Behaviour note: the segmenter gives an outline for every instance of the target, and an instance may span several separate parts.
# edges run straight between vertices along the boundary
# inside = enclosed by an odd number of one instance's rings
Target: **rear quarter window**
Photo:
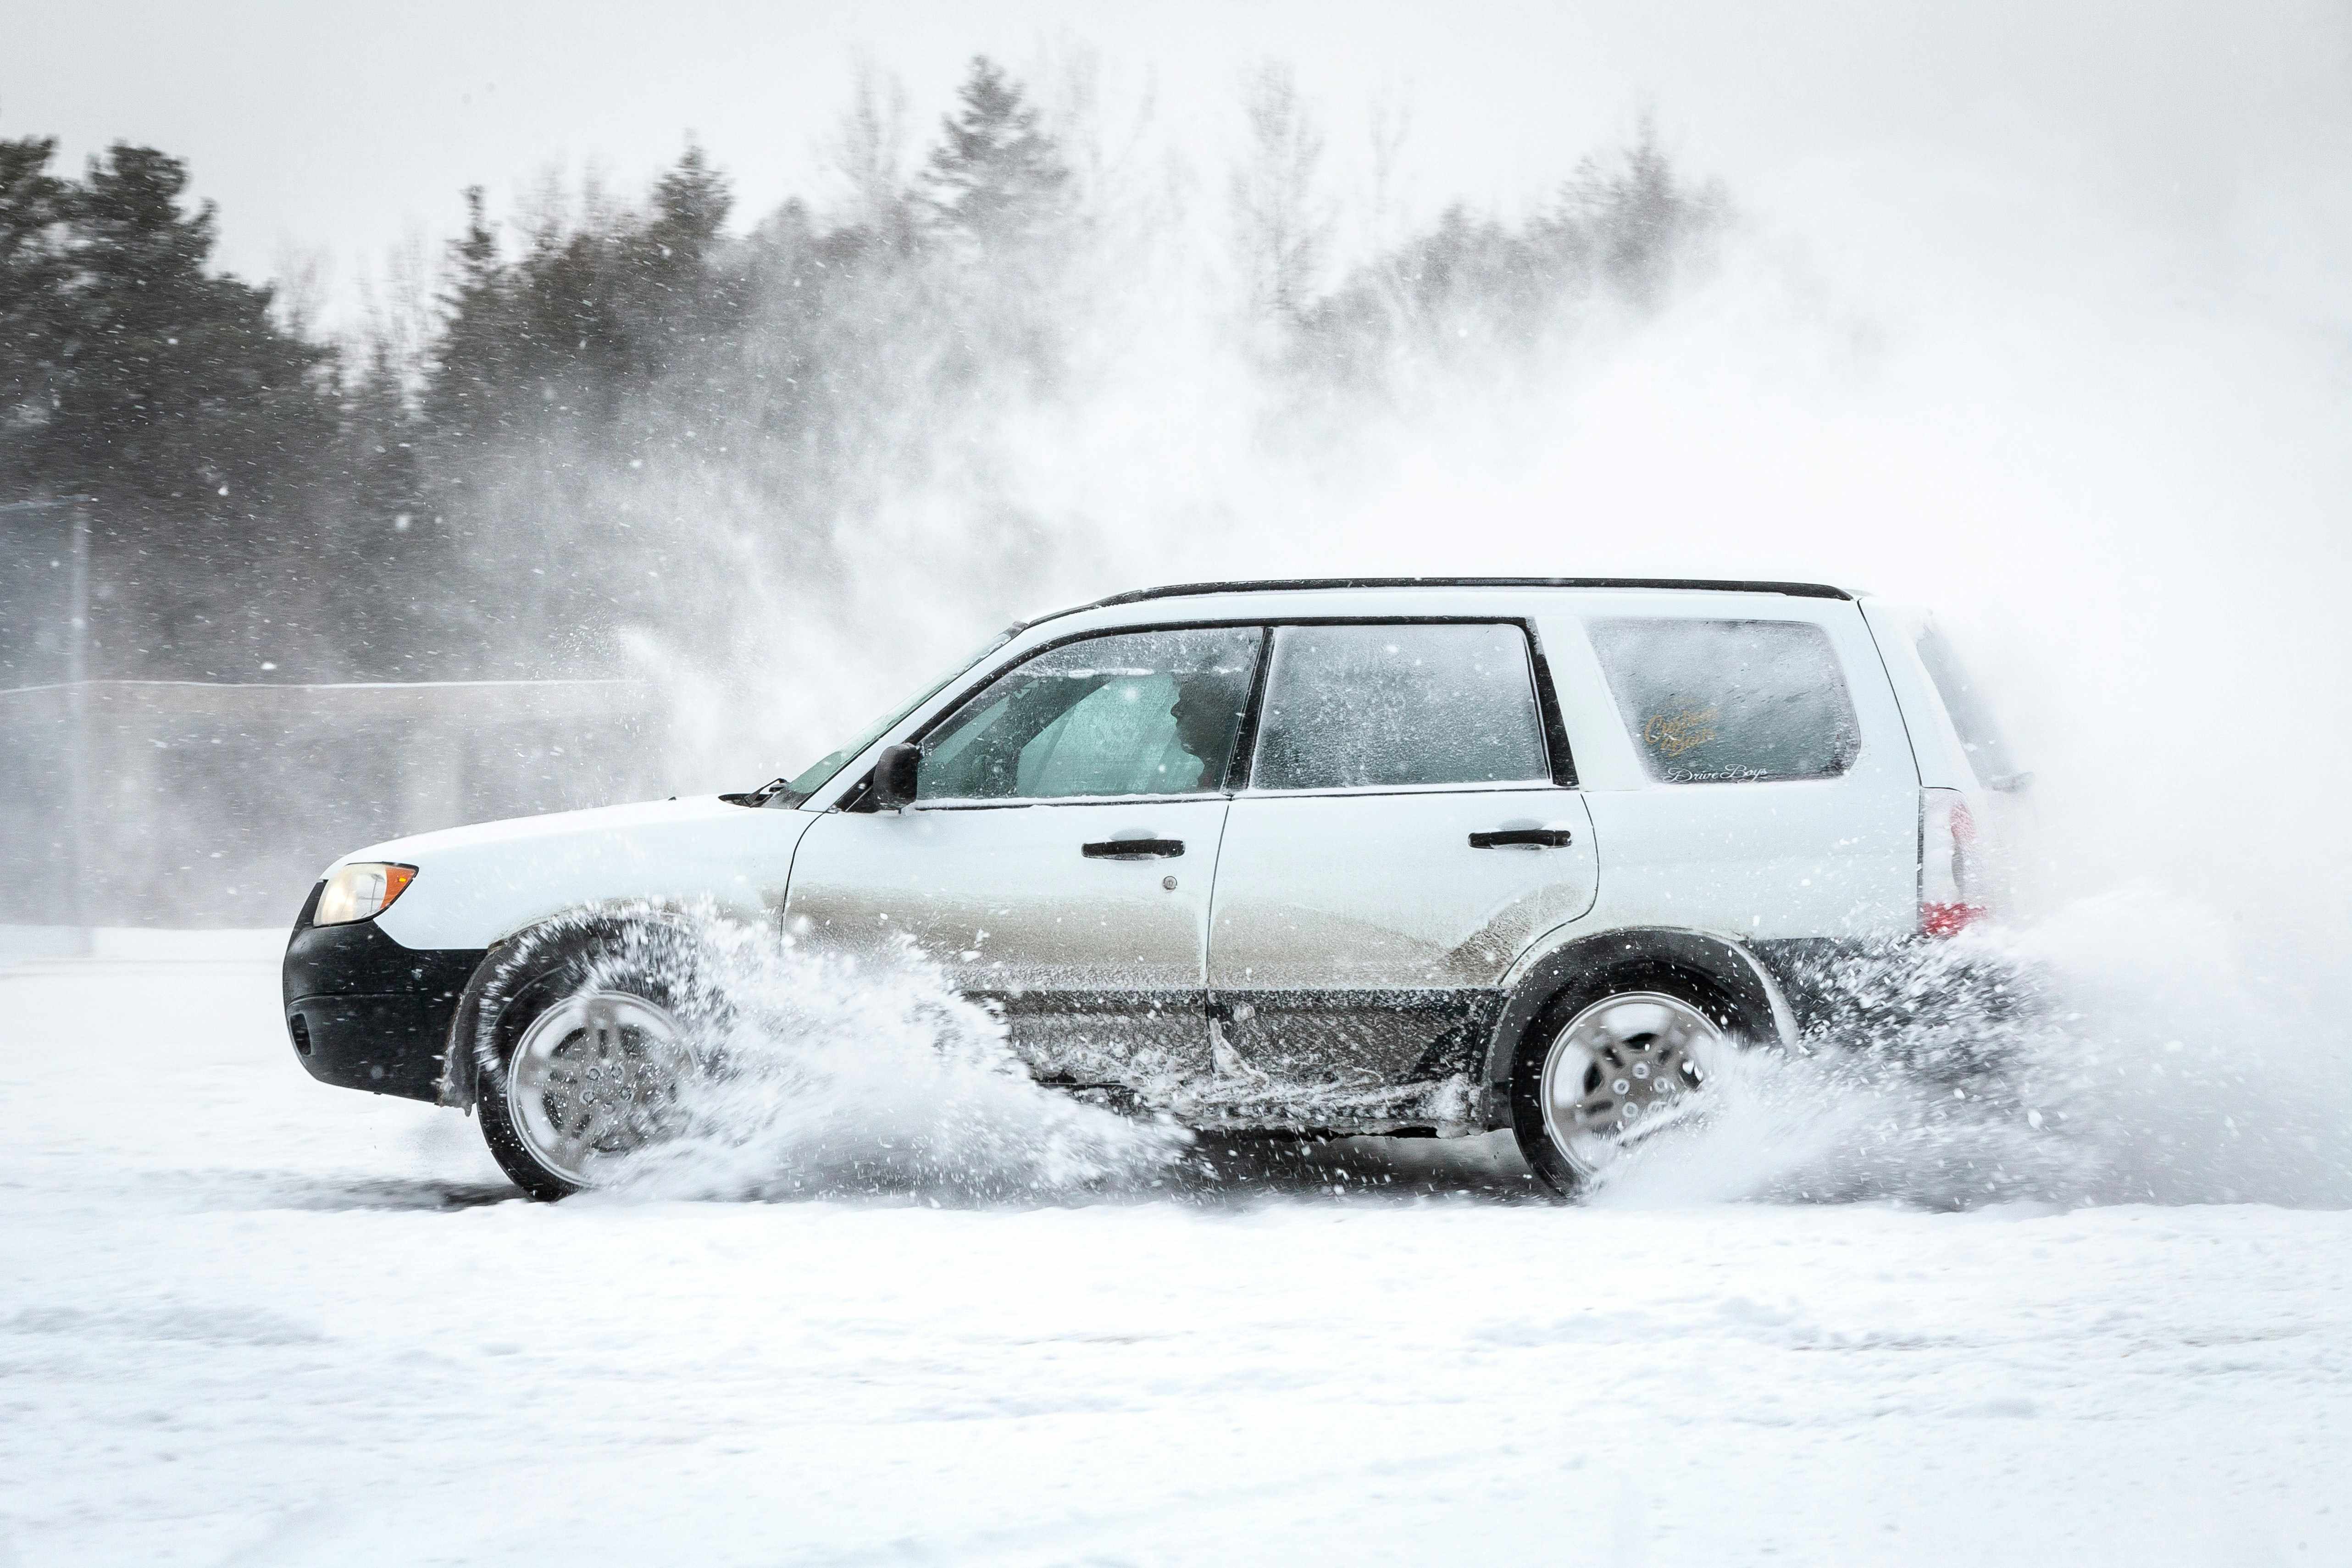
[[[1947,641],[1932,627],[1920,632],[1915,643],[1922,662],[1937,690],[1979,781],[1990,789],[2016,789],[2021,777],[1982,691],[1975,684]]]
[[[1652,779],[1676,784],[1828,779],[1846,773],[1859,752],[1859,728],[1848,689],[1827,632],[1812,623],[1748,620],[1613,619],[1591,623],[1592,642],[1619,710]]]

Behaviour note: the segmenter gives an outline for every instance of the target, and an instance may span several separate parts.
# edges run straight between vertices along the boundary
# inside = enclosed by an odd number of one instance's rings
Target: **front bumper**
[[[370,921],[320,927],[310,924],[320,894],[315,887],[292,933],[283,963],[282,984],[288,1029],[298,1059],[313,1077],[326,1083],[437,1103],[451,1020],[467,983],[484,956],[484,950],[421,950],[404,947]]]

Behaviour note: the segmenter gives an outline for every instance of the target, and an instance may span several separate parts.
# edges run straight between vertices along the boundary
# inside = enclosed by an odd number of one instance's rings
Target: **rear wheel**
[[[1532,1170],[1555,1191],[1569,1197],[1585,1188],[1626,1149],[1687,1118],[1703,1105],[1707,1066],[1746,1032],[1732,1001],[1708,981],[1668,967],[1633,966],[1562,993],[1542,1013],[1517,1051],[1513,1072],[1513,1124],[1516,1141]]]

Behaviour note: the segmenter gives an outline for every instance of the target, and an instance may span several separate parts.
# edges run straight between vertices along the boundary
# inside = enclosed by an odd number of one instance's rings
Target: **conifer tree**
[[[53,329],[69,336],[47,371],[47,417],[22,455],[54,483],[172,504],[174,514],[241,514],[288,500],[305,479],[305,463],[332,429],[323,350],[288,334],[271,316],[272,290],[208,272],[215,214],[210,203],[188,214],[180,205],[188,180],[183,162],[152,149],[117,144],[55,197],[65,222],[67,278],[50,297]]]
[[[500,423],[499,399],[510,378],[507,372],[515,345],[508,276],[499,257],[497,235],[488,220],[484,190],[477,184],[465,190],[466,228],[448,250],[449,282],[439,298],[444,313],[442,329],[430,362],[425,410],[427,423],[436,435],[453,441],[492,434]]]
[[[1636,141],[1609,162],[1586,157],[1562,190],[1552,222],[1555,233],[1589,251],[1610,283],[1636,303],[1654,306],[1662,298],[1675,267],[1695,246],[1723,223],[1726,204],[1722,191],[1710,185],[1694,190],[1681,182],[1660,141],[1653,119],[1643,116]]]
[[[1066,214],[1071,174],[1053,138],[1039,128],[1037,110],[1026,101],[1023,89],[985,56],[975,57],[959,94],[961,109],[942,120],[942,134],[920,177],[934,232],[984,252],[1021,244],[1050,231]]]
[[[69,339],[65,290],[70,273],[61,239],[67,186],[47,168],[56,145],[52,137],[0,141],[0,476],[15,465],[10,460],[51,418],[49,378]]]
[[[689,143],[679,161],[656,183],[649,216],[625,238],[630,255],[628,329],[635,340],[636,369],[641,379],[652,380],[677,367],[683,355],[730,327],[740,306],[740,289],[728,269],[719,267],[718,254],[734,199],[727,178],[711,165],[700,146]]]
[[[1307,309],[1333,229],[1332,211],[1318,187],[1323,140],[1287,67],[1268,61],[1244,79],[1243,102],[1248,134],[1247,152],[1232,174],[1229,193],[1241,266],[1253,314],[1285,323],[1297,320]]]

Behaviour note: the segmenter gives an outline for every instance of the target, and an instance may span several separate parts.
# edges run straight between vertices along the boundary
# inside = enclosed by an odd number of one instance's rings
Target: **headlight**
[[[389,907],[414,880],[417,867],[381,862],[352,862],[331,873],[319,900],[312,924],[320,926],[352,923],[372,918]]]

